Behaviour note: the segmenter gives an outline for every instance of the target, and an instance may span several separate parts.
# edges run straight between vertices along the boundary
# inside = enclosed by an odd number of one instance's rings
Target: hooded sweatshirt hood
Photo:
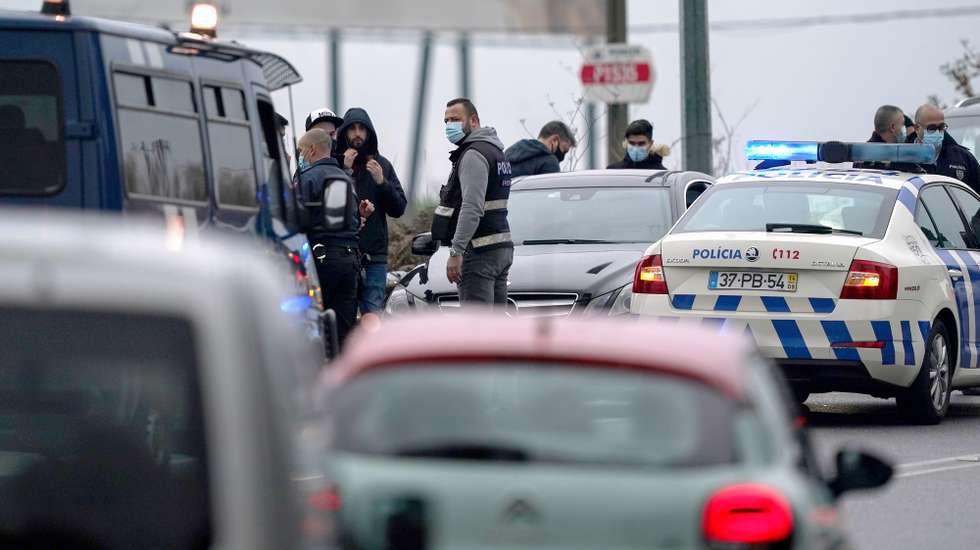
[[[520,163],[535,158],[553,155],[543,143],[536,139],[524,139],[515,143],[506,149],[505,154],[508,161],[512,163]]]
[[[502,150],[504,149],[504,145],[498,137],[495,129],[491,127],[482,127],[473,130],[460,144],[467,143],[473,143],[483,141],[491,144]]]
[[[373,124],[367,112],[361,108],[351,108],[345,113],[343,124],[337,129],[337,154],[342,156],[345,151],[352,146],[348,142],[346,134],[348,129],[355,123],[359,123],[365,126],[368,131],[368,136],[363,146],[359,150],[360,155],[359,158],[365,158],[369,155],[377,155],[379,151],[377,134]]]

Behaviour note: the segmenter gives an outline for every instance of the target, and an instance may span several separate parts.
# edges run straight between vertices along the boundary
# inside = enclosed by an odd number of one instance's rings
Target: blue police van
[[[283,123],[274,109],[271,92],[302,81],[291,63],[278,56],[200,34],[67,14],[67,0],[53,4],[62,12],[42,13],[0,10],[0,204],[49,208],[67,208],[119,212],[124,215],[157,216],[169,227],[178,226],[182,232],[221,231],[247,235],[294,264],[299,301],[293,299],[284,309],[315,308],[317,286],[308,244],[290,221],[291,186]]]

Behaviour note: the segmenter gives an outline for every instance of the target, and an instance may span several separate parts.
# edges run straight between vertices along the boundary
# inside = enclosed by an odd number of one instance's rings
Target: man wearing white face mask
[[[481,127],[479,115],[474,105],[467,98],[457,98],[448,102],[444,117],[446,138],[457,147],[451,154],[452,170],[447,183],[440,192],[440,203],[434,213],[432,225],[432,238],[451,245],[446,274],[449,281],[458,285],[460,303],[464,306],[474,304],[503,309],[507,301],[507,278],[513,259],[514,250],[507,218],[507,210],[512,174],[510,162],[505,158],[502,143],[493,128]]]
[[[632,169],[665,170],[662,159],[670,154],[670,148],[665,144],[655,144],[653,140],[653,125],[645,119],[639,119],[630,123],[625,133],[624,146],[626,150],[626,154],[623,160],[609,165],[607,169]]]
[[[933,165],[922,165],[926,172],[933,174],[938,174],[959,179],[980,193],[980,167],[976,159],[970,151],[956,142],[946,131],[947,127],[942,110],[930,104],[926,104],[919,107],[915,112],[916,142],[931,145],[938,150],[938,157]]]

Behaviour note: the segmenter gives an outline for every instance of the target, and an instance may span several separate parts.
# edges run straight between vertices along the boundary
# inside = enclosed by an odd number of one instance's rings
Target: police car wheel
[[[907,390],[898,396],[898,405],[901,413],[910,421],[920,424],[938,424],[946,414],[949,405],[952,375],[952,360],[947,329],[941,321],[936,320],[930,332],[923,361],[917,378]]]

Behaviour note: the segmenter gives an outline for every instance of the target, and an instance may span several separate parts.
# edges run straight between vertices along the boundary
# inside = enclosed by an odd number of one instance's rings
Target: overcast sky
[[[939,66],[961,54],[960,39],[970,39],[980,47],[980,15],[748,31],[715,31],[709,36],[712,94],[730,123],[749,113],[736,131],[737,151],[754,138],[864,140],[870,135],[873,113],[880,104],[893,103],[911,112],[932,93],[951,103],[956,97],[952,84],[939,71]],[[472,94],[485,125],[495,126],[506,145],[527,136],[521,121],[534,133],[557,113],[568,120],[581,91],[578,81],[579,51],[569,38],[536,38],[510,48],[499,38],[472,48]],[[414,115],[419,46],[409,37],[359,32],[343,45],[343,107],[360,106],[368,109],[379,131],[382,154],[392,160],[404,183],[408,178],[411,134]],[[711,22],[885,12],[913,9],[980,6],[980,0],[825,0],[818,2],[803,0],[708,0]],[[628,41],[644,45],[652,51],[657,79],[649,103],[630,106],[630,118],[646,117],[655,124],[655,140],[669,143],[681,136],[679,35],[670,32],[657,34],[632,33]],[[451,147],[443,136],[442,115],[445,101],[460,94],[455,47],[447,41],[434,49],[423,149],[422,172],[429,191],[437,190],[449,172],[447,154]],[[328,104],[326,45],[320,37],[224,33],[225,37],[279,53],[294,63],[306,79],[293,90],[299,124],[307,111]],[[677,0],[628,0],[630,26],[678,22]],[[41,0],[0,0],[0,6],[35,9]],[[289,113],[285,93],[276,95],[277,109]],[[681,168],[677,152],[665,161],[668,167]],[[736,169],[746,166],[738,153]],[[715,117],[714,130],[718,135],[722,128]],[[603,121],[598,135],[605,134]]]

